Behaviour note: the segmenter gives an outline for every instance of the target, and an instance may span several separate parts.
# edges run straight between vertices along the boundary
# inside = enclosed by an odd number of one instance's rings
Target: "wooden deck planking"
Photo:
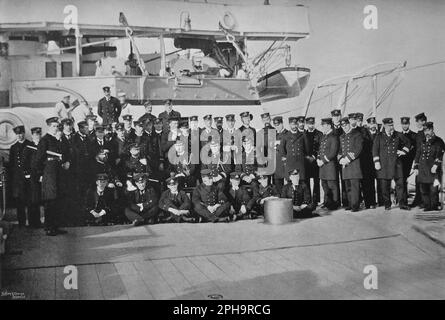
[[[133,263],[143,282],[144,282],[154,299],[158,300],[163,299],[171,299],[177,296],[176,294],[158,270],[153,264],[152,261],[141,261]]]
[[[36,269],[33,275],[32,288],[31,299],[36,300],[55,300],[56,279],[55,268],[50,267],[46,268]]]
[[[101,286],[95,265],[82,265],[78,267],[79,283],[79,295],[81,300],[101,300],[105,299]]]
[[[128,300],[128,295],[125,286],[114,265],[115,264],[99,264],[95,266],[99,280],[100,288],[101,286],[103,296],[107,300]]]
[[[123,262],[121,263],[114,263],[115,267],[126,289],[127,294],[129,299],[134,300],[153,300],[154,298],[150,291],[133,264],[134,263],[128,262]]]
[[[64,268],[62,267],[56,267],[55,270],[56,285],[55,288],[55,298],[58,300],[79,300],[80,298],[79,289],[79,276],[77,276],[77,285],[78,285],[77,289],[70,289],[66,290],[64,285],[65,279],[69,274],[65,274],[64,272]]]

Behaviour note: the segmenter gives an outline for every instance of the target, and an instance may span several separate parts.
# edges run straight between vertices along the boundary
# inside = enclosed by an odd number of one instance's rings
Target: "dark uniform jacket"
[[[249,194],[245,188],[243,188],[239,187],[236,191],[231,187],[226,191],[226,195],[231,205],[237,212],[239,211],[242,205],[245,205],[247,210],[251,210],[252,208],[251,198]]]
[[[30,176],[29,182],[30,180],[30,199],[31,203],[37,203],[41,201],[41,185],[40,178],[41,174],[34,166],[35,160],[37,153],[37,149],[38,145],[31,141],[29,145],[24,149],[24,156],[25,174]]]
[[[170,114],[165,111],[161,112],[158,117],[158,118],[162,119],[163,127],[163,128],[166,132],[169,128],[168,122],[169,118],[181,118],[181,114],[178,112],[174,110],[172,110]]]
[[[237,146],[239,151],[240,149],[241,151],[241,132],[233,127],[233,130],[224,129],[223,132],[222,136],[223,142],[222,140],[223,146],[222,145],[223,153],[222,151],[223,157],[223,159],[230,159],[230,164],[232,165],[232,169],[236,162],[235,163],[236,152],[233,150],[229,150],[229,147],[233,146]]]
[[[315,129],[311,132],[307,130],[305,133],[308,140],[308,154],[306,158],[306,170],[307,178],[319,178],[319,168],[315,160],[317,159],[318,152],[320,145],[320,141],[323,134],[320,130]]]
[[[363,142],[362,151],[360,155],[360,162],[362,173],[366,173],[368,178],[375,178],[375,170],[374,163],[372,159],[373,149],[373,139],[368,129],[364,127],[358,127],[354,128],[362,134]]]
[[[271,153],[274,148],[273,139],[269,137],[269,133],[273,134],[272,133],[275,128],[271,125],[270,124],[266,124],[264,128],[260,129],[258,132],[258,139],[260,139],[256,141],[256,145],[260,146],[259,150],[258,159],[260,159],[259,163],[259,167],[265,167],[267,166],[269,161],[268,159],[269,153]],[[275,159],[271,160],[275,162]],[[271,156],[273,155],[272,153]]]
[[[289,131],[283,138],[282,143],[281,156],[286,159],[286,172],[295,169],[299,169],[301,181],[306,179],[305,164],[305,158],[309,151],[309,147],[308,140],[305,133],[298,130],[295,132]]]
[[[276,137],[276,143],[275,152],[276,156],[275,173],[275,177],[279,179],[286,178],[287,176],[286,168],[286,164],[283,160],[282,162],[282,158],[283,150],[282,152],[283,144],[283,140],[286,135],[289,131],[287,129],[283,129],[283,131],[279,132],[277,130]]]
[[[127,179],[131,179],[135,173],[147,173],[151,176],[151,169],[147,161],[147,165],[144,164],[140,161],[143,159],[147,160],[144,158],[138,157],[136,158],[131,156],[126,161],[125,159],[124,169]]]
[[[416,152],[416,133],[411,130],[406,131],[408,132],[400,132],[407,138],[408,138],[411,144],[410,150],[406,155],[402,156],[401,157],[403,168],[403,173],[405,178],[409,176],[415,156]]]
[[[318,154],[317,159],[323,161],[323,165],[319,169],[319,175],[320,179],[325,180],[338,180],[338,167],[337,156],[339,148],[339,139],[336,135],[334,131],[332,131],[326,135],[322,135],[320,142],[320,146]]]
[[[417,178],[418,183],[433,183],[436,178],[440,181],[439,173],[441,172],[440,168],[442,163],[445,145],[443,140],[440,137],[434,136],[429,139],[425,138],[419,143],[414,162],[414,169],[418,169],[419,171]],[[435,174],[431,173],[432,166],[437,164],[438,168]]]
[[[401,158],[396,153],[400,150],[406,154],[410,151],[411,143],[401,132],[394,131],[392,135],[388,136],[384,130],[383,132],[376,137],[373,144],[373,158],[374,162],[380,162],[381,168],[380,170],[376,170],[377,179],[388,179],[403,178],[403,170]]]
[[[27,200],[26,188],[25,169],[24,152],[28,145],[32,145],[30,141],[25,139],[22,143],[16,142],[10,149],[9,161],[9,165],[11,169],[11,184],[13,197],[18,198],[22,200]]]
[[[90,176],[90,165],[92,157],[90,154],[90,140],[87,136],[83,137],[79,132],[76,132],[73,138],[73,147],[74,151],[73,164],[76,175],[78,180],[84,180],[85,178]]]
[[[131,191],[126,191],[127,207],[128,209],[138,214],[140,214],[144,211],[147,211],[153,208],[158,206],[158,198],[155,191],[151,186],[147,186],[145,190],[142,192],[138,189]],[[143,203],[143,210],[142,212],[137,204]]]
[[[114,202],[116,198],[116,194],[115,189],[105,187],[104,191],[100,195],[98,192],[96,187],[92,187],[87,191],[85,207],[86,213],[89,214],[93,210],[98,213],[103,210],[108,214],[110,214]]]
[[[340,124],[335,125],[334,123],[333,127],[333,131],[334,135],[338,136],[339,138],[344,132],[344,131]]]
[[[128,129],[124,129],[124,135],[125,139],[129,141],[134,142],[135,134],[135,129],[131,127]]]
[[[208,206],[212,206],[218,203],[223,204],[228,201],[227,197],[225,196],[223,192],[219,187],[214,184],[210,186],[207,186],[203,183],[196,187],[192,194],[192,202],[194,207],[201,206],[207,207]]]
[[[239,188],[245,190],[250,198],[250,200],[247,205],[247,208],[250,210],[257,202],[259,198],[259,183],[255,180],[254,180],[249,184],[248,184],[242,180]]]
[[[91,158],[91,159],[95,159],[96,155],[98,154],[99,150],[104,149],[109,150],[107,151],[112,152],[113,150],[112,142],[110,141],[105,140],[105,138],[101,141],[100,141],[96,138],[95,138],[89,142],[88,147],[89,148],[88,152]]]
[[[116,183],[121,182],[115,170],[108,160],[105,162],[100,162],[95,159],[96,160],[92,162],[91,168],[92,172],[91,179],[92,184],[95,185],[96,177],[99,174],[107,174],[109,181],[110,182],[115,184]]]
[[[147,121],[147,120],[151,120],[153,122],[156,118],[157,117],[152,114],[146,113],[145,114],[141,116],[138,120],[139,122],[143,122],[143,123]]]
[[[162,210],[167,211],[171,208],[181,210],[187,210],[191,209],[191,201],[185,192],[181,190],[176,194],[174,194],[169,190],[165,190],[162,194],[159,201],[159,208]]]
[[[102,117],[103,121],[102,125],[108,125],[114,122],[118,122],[119,117],[121,112],[121,105],[118,99],[114,97],[110,97],[109,101],[104,97],[98,101],[98,113],[100,117]]]
[[[360,159],[359,157],[362,150],[363,140],[361,133],[357,130],[351,129],[348,133],[344,132],[340,137],[339,160],[342,158],[346,158],[350,161],[347,165],[342,167],[342,175],[343,179],[362,179],[363,175],[361,170]]]
[[[146,157],[150,159],[151,161],[151,156],[149,151],[148,148],[152,148],[152,146],[149,135],[145,132],[143,132],[142,135],[139,136],[135,133],[131,139],[133,143],[137,143],[140,147],[140,152],[142,157]]]
[[[269,197],[279,197],[279,194],[277,189],[275,185],[268,185],[265,187],[264,187],[260,184],[259,183],[258,190],[258,195],[257,202],[258,202],[262,199]]]
[[[282,190],[281,197],[281,198],[285,198],[292,199],[292,202],[294,206],[300,206],[304,204],[309,205],[311,204],[311,198],[310,191],[306,186],[301,184],[294,186],[293,187],[292,183],[287,183],[289,184],[284,185]]]
[[[62,192],[61,185],[62,170],[64,170],[61,165],[67,161],[67,154],[64,150],[62,141],[47,133],[39,142],[37,153],[35,160],[35,166],[38,171],[42,172],[42,201],[50,200],[54,200],[58,198]],[[61,158],[57,156],[47,154],[46,151],[51,151],[62,155]]]

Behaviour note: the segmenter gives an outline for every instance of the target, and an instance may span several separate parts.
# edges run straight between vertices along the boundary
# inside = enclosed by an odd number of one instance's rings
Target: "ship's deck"
[[[267,225],[260,220],[213,224],[165,224],[136,227],[128,226],[67,228],[68,235],[47,238],[41,230],[15,229],[9,241],[10,253],[4,257],[3,282],[7,290],[25,294],[26,299],[209,299],[209,295],[230,299],[326,299],[445,298],[445,250],[411,228],[414,212],[402,212],[395,208],[388,214],[379,209],[352,213],[341,211],[280,226]],[[378,268],[379,290],[366,290],[363,285],[365,266],[371,264]],[[64,290],[65,265],[76,265],[78,269],[78,290]]]

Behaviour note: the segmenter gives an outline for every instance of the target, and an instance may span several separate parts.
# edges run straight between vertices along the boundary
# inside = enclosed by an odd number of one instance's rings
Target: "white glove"
[[[139,206],[141,212],[142,210],[143,212],[143,205],[144,204],[140,203],[136,205]]]
[[[245,205],[242,205],[240,209],[240,211],[243,215],[244,214],[248,211],[247,210]]]
[[[127,191],[132,191],[136,190],[136,188],[128,179],[126,183],[127,185]]]
[[[140,163],[144,165],[147,165],[147,160],[144,158],[143,158],[139,160]]]
[[[42,175],[39,179],[40,184],[41,183],[43,179]]]
[[[433,165],[431,169],[431,173],[435,174],[437,171],[437,165]]]
[[[115,185],[113,183],[109,183],[108,186],[110,188],[115,188]]]
[[[317,159],[317,164],[319,167],[323,166],[323,161],[319,159]]]
[[[30,175],[25,175],[26,180],[27,179],[30,179]]]
[[[440,183],[438,179],[435,179],[433,185],[435,187],[440,186]]]
[[[380,162],[375,162],[375,169],[377,170],[381,170],[381,166]]]
[[[419,170],[418,169],[414,169],[413,172],[414,176],[417,176],[419,174]]]
[[[404,154],[406,153],[401,150],[397,150],[397,153],[398,157],[401,156],[406,155]]]

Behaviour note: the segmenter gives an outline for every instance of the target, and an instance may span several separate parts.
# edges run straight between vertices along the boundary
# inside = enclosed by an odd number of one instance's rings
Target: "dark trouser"
[[[310,179],[312,178],[308,178],[306,182],[309,189],[311,193],[312,199],[312,203],[314,204],[318,204],[320,201],[320,179],[317,177],[312,177],[313,181],[313,188],[314,189],[310,190]]]
[[[344,181],[345,187],[347,194],[349,206],[350,206],[352,210],[358,210],[360,206],[360,179],[345,179]]]
[[[366,207],[375,206],[376,204],[376,199],[375,192],[376,194],[375,185],[375,179],[372,177],[367,177],[365,171],[365,176],[361,181],[362,190],[363,194],[363,199]]]
[[[154,207],[150,209],[141,211],[142,212],[137,213],[132,210],[128,208],[125,208],[125,215],[129,221],[134,222],[132,221],[145,222],[149,219],[152,218],[156,217],[158,215],[159,209],[156,205],[155,207]]]
[[[279,178],[274,176],[274,183],[276,187],[279,194],[281,194],[283,186],[284,186],[284,178]]]
[[[226,217],[229,213],[230,207],[230,203],[226,202],[219,207],[218,208],[214,213],[211,213],[204,205],[200,204],[195,206],[195,212],[200,216],[212,222],[221,217]]]
[[[40,218],[40,204],[38,203],[33,203],[35,204],[31,204],[28,208],[28,213],[29,225],[33,227],[37,227],[40,226],[41,223]]]
[[[57,213],[58,211],[59,203],[58,199],[55,199],[51,200],[47,200],[45,203],[44,209],[45,213],[45,229],[48,230],[52,230],[57,229],[58,225]]]
[[[420,184],[418,181],[417,177],[416,175],[415,182],[415,195],[414,199],[412,203],[414,205],[422,205],[422,192],[421,191]],[[423,204],[425,207],[426,205],[427,204]]]
[[[391,184],[392,179],[379,179],[379,183],[381,184],[383,202],[386,208],[391,206],[391,196],[390,192]],[[403,190],[403,178],[395,178],[396,187],[396,191],[397,201],[399,205],[406,205],[407,203],[407,199],[406,195]]]
[[[17,219],[20,226],[25,226],[26,224],[26,207],[23,200],[16,198],[15,200],[16,204],[17,214]]]
[[[333,209],[338,207],[339,205],[339,198],[338,181],[336,180],[322,180],[322,186],[324,193],[324,202],[325,206],[329,209]]]
[[[162,217],[168,219],[166,220],[177,222],[181,222],[181,217],[192,218],[193,218],[192,212],[190,210],[188,214],[182,215],[176,215],[168,211],[162,210],[160,210],[161,215]]]
[[[377,184],[377,198],[378,206],[382,206],[384,205],[384,201],[383,198],[381,185],[378,178],[377,180],[376,178]]]
[[[422,197],[423,202],[425,209],[437,209],[438,205],[437,198],[438,200],[438,188],[434,186],[433,187],[433,183],[420,183],[419,186],[421,191]]]
[[[342,173],[341,166],[339,170],[340,174],[341,190],[341,194],[342,206],[344,207],[348,207],[350,204],[348,198],[347,188],[345,182],[345,181],[342,177]]]

